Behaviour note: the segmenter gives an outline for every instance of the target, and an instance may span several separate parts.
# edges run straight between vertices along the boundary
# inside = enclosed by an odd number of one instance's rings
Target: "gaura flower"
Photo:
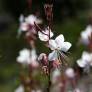
[[[57,36],[55,40],[51,39],[49,41],[49,47],[52,51],[52,53],[50,53],[48,57],[49,61],[52,61],[57,59],[58,57],[58,52],[67,52],[70,48],[72,46],[70,42],[64,42],[64,37],[61,33],[58,37]]]
[[[90,25],[88,25],[86,29],[82,32],[81,33],[81,41],[83,44],[88,45],[90,41],[89,38],[91,37],[92,31],[92,26]]]
[[[24,49],[19,52],[19,56],[17,58],[17,62],[21,64],[26,65],[38,66],[37,57],[36,51],[37,50],[33,49],[31,51],[28,49]]]
[[[77,63],[79,67],[84,68],[87,66],[92,66],[92,53],[87,53],[89,52],[84,51],[82,55],[81,59],[77,60]]]
[[[30,63],[30,59],[31,53],[29,49],[24,48],[24,49],[19,52],[19,56],[17,58],[17,62],[23,64],[29,64]]]
[[[33,15],[30,15],[26,17],[25,18],[22,14],[19,19],[20,23],[20,26],[18,31],[18,35],[22,34],[21,33],[21,32],[25,32],[31,30],[29,31],[34,31],[33,26],[34,28],[34,22],[37,24],[41,24],[42,22],[42,20],[37,18],[37,16],[36,16],[32,14]]]
[[[38,35],[40,40],[43,41],[49,41],[50,38],[53,37],[54,34],[52,33],[51,28],[50,30],[48,26],[47,28],[44,29],[46,30],[41,31],[43,32],[38,31]]]
[[[25,86],[21,85],[13,92],[26,92],[24,91],[24,87]]]

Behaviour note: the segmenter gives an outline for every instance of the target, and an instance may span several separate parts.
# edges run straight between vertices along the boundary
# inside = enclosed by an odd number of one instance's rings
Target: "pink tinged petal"
[[[49,46],[51,50],[53,50],[57,49],[57,45],[55,41],[56,40],[49,40]]]
[[[61,33],[57,38],[56,36],[55,42],[58,44],[62,44],[63,41],[64,43],[64,37]]]
[[[58,58],[57,53],[56,51],[51,51],[53,52],[49,54],[48,59],[50,61],[57,60],[57,56]]]
[[[71,43],[67,42],[63,42],[61,45],[61,51],[67,52],[70,48],[72,45]]]
[[[77,63],[79,67],[84,68],[86,66],[86,62],[80,59],[76,61],[78,62]]]

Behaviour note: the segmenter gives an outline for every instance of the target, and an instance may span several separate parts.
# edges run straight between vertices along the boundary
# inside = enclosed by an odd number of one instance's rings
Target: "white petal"
[[[49,39],[49,37],[48,36],[44,34],[39,31],[38,34],[40,40],[43,41],[48,41]]]
[[[61,45],[61,51],[67,52],[70,48],[72,45],[71,43],[67,42],[63,42]]]
[[[56,40],[49,40],[49,46],[51,50],[53,50],[57,49],[57,45],[55,41]]]
[[[56,36],[55,42],[58,44],[62,44],[60,43],[64,42],[64,37],[61,33],[57,38]]]
[[[58,56],[57,57],[57,52],[55,51],[51,51],[53,52],[49,54],[48,59],[50,61],[56,60]]]
[[[79,67],[84,68],[86,66],[86,62],[81,60],[80,58],[78,61],[77,59],[77,63]]]
[[[25,23],[21,23],[20,28],[22,31],[27,31],[28,29],[28,24],[24,22]]]
[[[34,25],[34,23],[36,20],[36,16],[32,15],[29,15],[29,16],[25,18],[25,22],[26,22],[31,25]]]
[[[52,34],[54,33],[50,31],[50,38],[53,37],[54,34]]]
[[[24,49],[19,52],[20,56],[29,57],[30,57],[30,50],[25,48],[26,49]]]
[[[34,22],[38,23],[36,24],[41,24],[42,22],[43,21],[39,19],[34,15],[29,15],[29,16],[25,18],[25,22],[26,22],[31,25],[34,25]]]
[[[49,39],[49,31],[47,27],[46,29],[41,32],[39,30],[38,35],[40,40],[43,41],[48,41]],[[50,29],[50,38],[54,36],[52,35],[54,35],[51,31]]]

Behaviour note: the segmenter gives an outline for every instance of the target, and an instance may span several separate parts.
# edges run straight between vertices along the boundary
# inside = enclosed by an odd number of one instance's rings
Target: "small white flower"
[[[89,37],[91,36],[92,30],[92,26],[90,25],[88,25],[86,29],[82,32],[81,33],[81,40],[83,44],[88,45],[89,43]]]
[[[26,92],[24,91],[24,87],[25,86],[21,85],[13,92]]]
[[[34,31],[33,26],[34,26],[34,22],[38,24],[41,24],[42,22],[42,20],[37,18],[36,16],[32,14],[33,15],[29,15],[29,16],[25,18],[22,14],[19,19],[20,23],[20,26],[18,32],[18,36],[20,36],[22,32],[24,32],[29,30]]]
[[[38,66],[37,57],[36,51],[37,50],[33,49],[31,51],[28,49],[24,49],[19,52],[19,56],[17,57],[17,61],[18,63],[26,65],[31,64],[33,66]]]
[[[61,33],[58,37],[57,36],[55,40],[50,39],[52,40],[49,40],[49,46],[51,50],[53,50],[51,54],[50,52],[48,59],[50,60],[48,61],[52,61],[58,58],[56,57],[58,56],[57,53],[59,51],[67,52],[70,48],[72,46],[71,43],[67,42],[64,42],[64,37]]]
[[[77,60],[77,63],[79,67],[84,68],[89,65],[90,66],[92,66],[92,53],[87,53],[89,52],[84,51],[82,55],[81,59]]]
[[[75,77],[75,73],[73,68],[67,68],[65,72],[65,75],[69,78],[74,78]]]
[[[41,32],[39,30],[38,33],[39,39],[42,41],[48,41],[51,37],[53,37],[54,34],[52,33],[51,28],[50,30],[48,26],[46,29]],[[50,34],[50,38],[49,37]],[[50,31],[50,32],[49,33],[49,31]]]
[[[30,57],[31,53],[29,49],[24,49],[19,52],[19,56],[17,58],[17,62],[23,64],[28,64],[29,60],[30,62]]]

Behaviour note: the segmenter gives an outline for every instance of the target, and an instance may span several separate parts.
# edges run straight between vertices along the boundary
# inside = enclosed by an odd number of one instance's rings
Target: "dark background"
[[[27,0],[0,0],[0,92],[13,92],[16,87],[19,83],[19,79],[18,77],[19,73],[19,69],[18,65],[16,61],[16,57],[18,56],[19,49],[20,50],[25,47],[29,47],[26,41],[22,37],[19,39],[16,38],[19,25],[19,21],[18,21],[20,14],[29,15],[27,14],[33,13],[38,10],[40,11],[42,17],[44,18],[44,13],[43,6],[45,2],[45,0],[33,0],[33,2],[30,10],[28,7],[28,5]],[[66,40],[70,41],[73,45],[70,51],[71,54],[69,56],[71,60],[71,62],[70,60],[71,66],[75,64],[76,59],[80,58],[80,56],[83,50],[87,49],[83,46],[82,45],[78,47],[77,44],[80,33],[86,26],[88,23],[88,19],[90,15],[91,17],[92,11],[92,0],[54,0],[53,4],[54,6],[53,10],[54,14],[54,33],[57,35],[61,33],[65,35]],[[38,53],[45,51],[48,51],[42,46],[44,45],[37,45],[38,51]]]

